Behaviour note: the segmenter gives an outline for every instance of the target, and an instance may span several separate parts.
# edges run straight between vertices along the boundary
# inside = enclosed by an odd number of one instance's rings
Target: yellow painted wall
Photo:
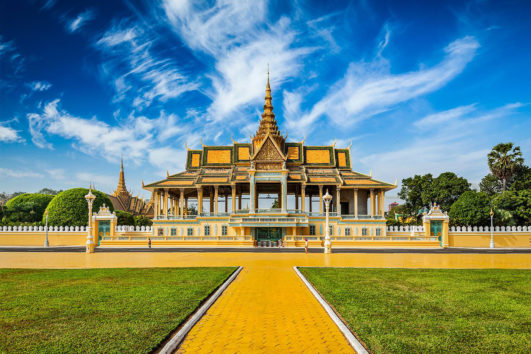
[[[43,246],[45,239],[45,232],[0,232],[0,246]],[[83,246],[86,242],[87,232],[49,232],[48,234],[49,246]]]
[[[463,233],[455,232],[449,232],[449,247],[483,247],[488,248],[490,244],[490,239],[491,237],[490,232],[467,232]],[[531,247],[531,232],[494,232],[494,239],[495,247],[518,248]]]

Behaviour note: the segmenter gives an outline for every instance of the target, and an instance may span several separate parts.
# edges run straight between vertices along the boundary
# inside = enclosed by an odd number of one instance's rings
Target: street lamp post
[[[493,227],[493,219],[494,213],[492,209],[491,209],[490,213],[491,225],[491,235],[490,244],[490,248],[495,248],[494,240]]]
[[[330,203],[332,199],[332,197],[328,192],[328,190],[326,190],[326,194],[322,197],[325,203],[325,214],[326,218],[325,225],[325,236],[324,249],[324,253],[331,253],[331,241],[330,237],[329,220],[329,211]]]
[[[88,232],[86,246],[86,253],[93,253],[94,251],[94,244],[91,229],[91,223],[92,207],[93,203],[96,198],[96,196],[92,193],[90,185],[88,195],[85,195],[85,199],[87,200],[88,206]]]
[[[48,234],[48,210],[46,210],[45,213],[45,238],[44,247],[49,247]]]

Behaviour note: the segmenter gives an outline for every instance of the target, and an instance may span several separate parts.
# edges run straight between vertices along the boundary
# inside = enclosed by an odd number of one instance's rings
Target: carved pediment
[[[285,158],[269,135],[262,144],[252,160],[259,161],[277,161],[281,162],[285,160]]]

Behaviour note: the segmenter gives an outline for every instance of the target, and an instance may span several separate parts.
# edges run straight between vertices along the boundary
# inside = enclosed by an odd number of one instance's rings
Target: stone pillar
[[[199,215],[202,213],[203,209],[203,191],[202,187],[197,187],[198,203],[198,213]]]
[[[370,215],[372,218],[375,214],[375,194],[374,189],[371,188],[370,191],[370,201],[371,199],[370,206]]]
[[[225,192],[224,197],[225,195],[225,213],[229,212],[228,211],[228,196]]]
[[[319,212],[321,216],[323,213],[323,185],[319,185]]]
[[[215,202],[214,210],[214,214],[217,215],[218,215],[218,199],[219,195],[218,194],[219,190],[219,186],[215,185],[217,186],[214,186],[214,204]]]
[[[165,189],[164,192],[164,200],[163,202],[164,214],[167,218],[168,214],[168,190]]]
[[[159,208],[160,203],[160,200],[158,190],[154,190],[153,192],[153,196],[154,218],[156,219],[158,216],[160,212],[160,206]],[[90,225],[90,217],[89,219],[89,227]]]
[[[442,247],[444,248],[448,248],[449,246],[449,219],[447,219],[443,221],[443,226],[442,224],[443,229],[442,230]]]
[[[282,191],[281,189],[282,195],[282,201],[281,205],[282,209],[282,212],[287,212],[287,175],[283,175],[282,180]]]
[[[209,212],[212,214],[214,211],[214,200],[212,191],[212,187],[210,185],[209,188],[209,200],[210,208]]]
[[[385,206],[384,202],[385,198],[385,192],[382,188],[382,190],[380,190],[379,197],[378,196],[379,202],[379,215],[383,217],[385,212]]]
[[[355,218],[358,218],[358,190],[356,187],[354,190],[354,214]]]
[[[301,210],[304,212],[306,212],[305,203],[305,185],[301,185]]]
[[[338,187],[336,189],[336,211],[338,216],[341,215],[340,197],[340,192],[341,190],[338,185]]]
[[[253,173],[250,177],[250,192],[249,209],[250,213],[255,213],[255,178]]]
[[[232,204],[232,211],[230,212],[234,213],[236,209],[236,185],[231,185],[231,189],[232,195],[231,194]]]
[[[180,217],[183,218],[184,214],[184,188],[181,188],[180,191],[179,203],[180,213]]]

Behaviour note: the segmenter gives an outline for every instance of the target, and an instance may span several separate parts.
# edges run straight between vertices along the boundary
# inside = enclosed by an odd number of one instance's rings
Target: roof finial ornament
[[[369,176],[372,177],[372,170],[371,168]]]
[[[333,147],[334,149],[337,142],[337,139],[334,139]]]
[[[349,146],[348,144],[347,150],[348,148],[349,152],[352,146],[352,140],[351,140]]]
[[[303,145],[305,141],[306,137],[306,133],[305,135],[304,133],[302,141],[299,143]]]
[[[201,139],[201,144],[203,148],[205,145],[203,142],[203,140],[201,137],[200,141]]]
[[[397,186],[397,178],[395,178],[395,180],[394,185]]]
[[[232,134],[231,136],[231,140],[233,144],[237,144],[238,143],[234,140]]]
[[[187,143],[186,141],[184,145],[187,151],[189,151],[190,150],[187,144]]]
[[[168,170],[166,171],[167,173],[167,177],[168,179],[170,175],[169,174]]]

